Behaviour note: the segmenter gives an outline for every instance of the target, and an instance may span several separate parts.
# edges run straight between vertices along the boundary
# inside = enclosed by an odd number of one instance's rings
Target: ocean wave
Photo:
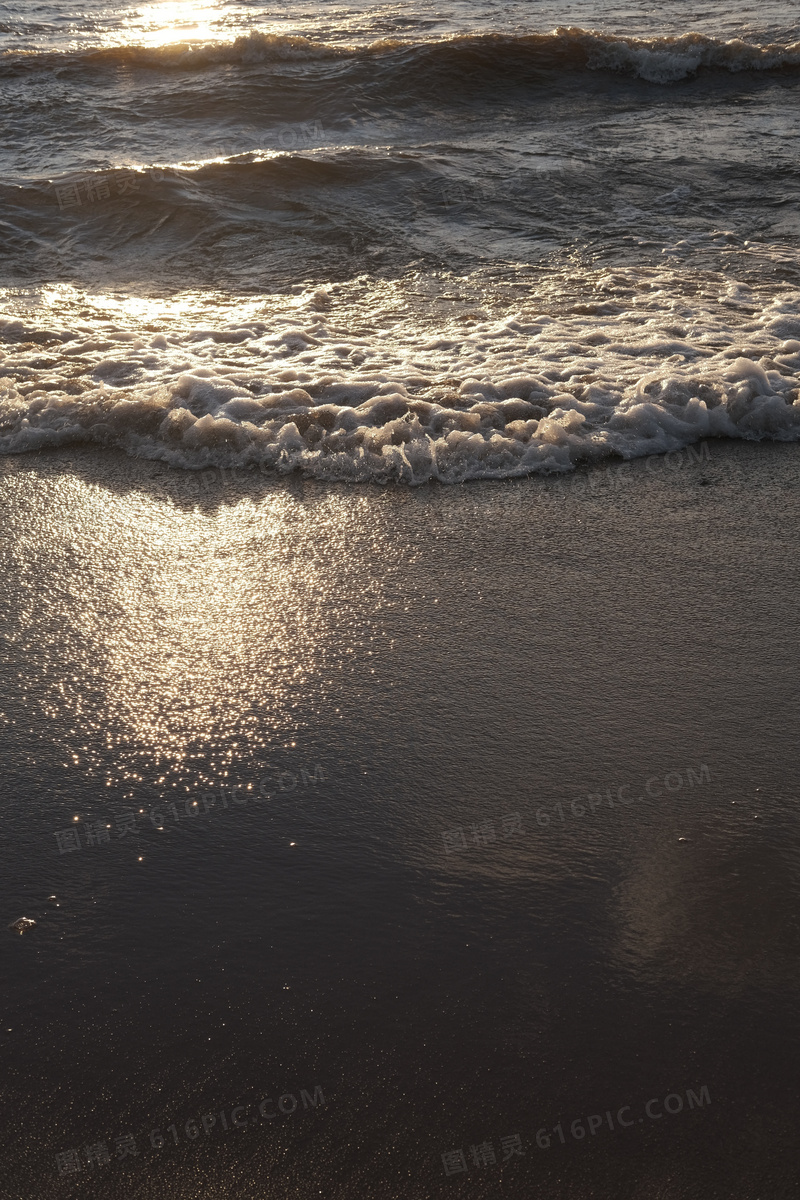
[[[156,47],[130,45],[90,48],[77,51],[5,51],[0,57],[0,73],[20,73],[38,69],[57,70],[124,66],[155,70],[197,70],[224,65],[248,66],[341,59],[371,64],[400,61],[405,71],[487,68],[506,73],[519,66],[543,70],[604,70],[628,74],[659,85],[677,82],[697,73],[701,68],[720,69],[731,72],[797,69],[800,64],[800,42],[759,44],[738,39],[723,40],[699,33],[647,38],[629,37],[572,27],[560,27],[552,32],[523,35],[475,34],[425,41],[387,39],[361,46],[320,42],[304,37],[251,32],[232,41],[201,44],[177,43]]]
[[[354,274],[363,269],[363,248],[368,242],[386,265],[390,260],[398,271],[411,258],[419,259],[428,247],[409,235],[408,222],[421,205],[425,211],[445,214],[461,194],[425,162],[364,147],[322,148],[297,151],[258,151],[223,159],[169,166],[86,170],[16,184],[0,183],[0,215],[3,231],[0,255],[8,282],[61,278],[126,281],[144,279],[173,288],[181,286],[230,287],[286,283],[295,283],[309,275]]]
[[[598,282],[597,293],[558,316],[523,310],[496,319],[480,309],[437,324],[407,322],[403,328],[363,328],[331,292],[319,291],[265,320],[250,312],[237,321],[153,333],[153,322],[128,326],[71,322],[43,326],[12,315],[0,319],[0,452],[12,454],[80,443],[105,445],[184,468],[241,467],[353,482],[451,482],[571,471],[578,463],[670,452],[710,436],[800,441],[800,293],[759,301],[746,286],[729,283],[723,295],[694,302],[678,278],[625,274]]]

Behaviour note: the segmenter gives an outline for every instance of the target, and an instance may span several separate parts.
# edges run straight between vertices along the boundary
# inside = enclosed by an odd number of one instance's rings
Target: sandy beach
[[[423,487],[348,486],[220,472],[201,475],[88,448],[0,459],[3,634],[1,708],[6,747],[2,855],[6,922],[26,915],[37,927],[3,943],[14,994],[4,1007],[5,1194],[24,1200],[50,1195],[93,1197],[484,1197],[788,1200],[796,1192],[796,1048],[798,859],[796,850],[798,485],[797,447],[710,440],[685,452],[552,478]],[[93,1153],[75,1174],[56,1173],[56,1158],[89,1145]]]

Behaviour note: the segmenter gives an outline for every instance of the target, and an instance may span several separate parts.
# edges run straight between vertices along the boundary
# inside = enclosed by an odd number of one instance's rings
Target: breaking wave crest
[[[418,42],[388,39],[361,46],[320,42],[301,36],[290,36],[253,32],[229,42],[201,44],[179,43],[157,47],[121,46],[70,51],[7,51],[0,56],[0,74],[19,73],[38,69],[57,70],[123,66],[156,70],[196,70],[223,65],[251,66],[332,59],[353,60],[366,66],[396,58],[407,71],[492,69],[503,73],[518,67],[545,70],[605,70],[630,74],[652,83],[667,84],[689,77],[704,67],[734,72],[797,69],[800,65],[800,42],[759,44],[736,39],[722,40],[700,33],[648,38],[627,37],[563,26],[551,32],[518,36],[479,34]]]

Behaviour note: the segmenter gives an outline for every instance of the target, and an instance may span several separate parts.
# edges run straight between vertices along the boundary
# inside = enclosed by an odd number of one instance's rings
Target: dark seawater
[[[708,436],[795,440],[800,429],[800,277],[798,273],[798,97],[800,38],[797,5],[646,9],[578,3],[331,9],[165,3],[118,11],[89,4],[77,18],[67,5],[4,6],[0,264],[4,280],[0,378],[0,450],[13,453],[90,441],[185,467],[240,466],[340,480],[452,481],[568,471],[580,462],[674,450]]]

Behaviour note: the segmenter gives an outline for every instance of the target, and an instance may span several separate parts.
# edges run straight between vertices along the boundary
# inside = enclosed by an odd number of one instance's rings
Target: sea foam
[[[15,315],[0,319],[0,451],[14,453],[91,442],[190,469],[238,466],[278,472],[298,471],[325,480],[425,483],[569,472],[577,463],[664,453],[710,437],[789,440],[800,439],[800,293],[758,297],[742,284],[688,298],[680,272],[639,274],[631,270],[594,280],[595,296],[545,312],[521,306],[515,311],[465,310],[444,318],[418,313],[401,321],[365,320],[369,299],[356,311],[344,288],[315,292],[264,317],[248,311],[246,318],[196,326],[101,322],[58,328]]]

